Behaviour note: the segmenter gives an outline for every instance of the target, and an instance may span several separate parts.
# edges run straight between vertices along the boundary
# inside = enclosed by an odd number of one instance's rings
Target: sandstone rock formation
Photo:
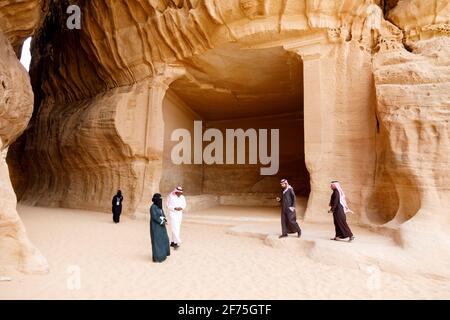
[[[24,1],[19,5],[15,5],[10,1],[0,1],[0,141],[0,148],[1,152],[0,161],[0,249],[1,253],[0,260],[0,265],[17,265],[20,270],[31,273],[46,272],[48,268],[47,262],[40,252],[35,248],[26,235],[25,228],[16,211],[16,197],[10,181],[8,168],[5,161],[7,148],[23,131],[27,125],[33,111],[33,95],[29,77],[25,69],[20,63],[12,47],[16,48],[16,52],[20,51],[21,44],[26,36],[32,33],[39,17],[39,10],[36,1]]]
[[[25,133],[10,148],[8,159],[13,186],[20,200],[33,205],[69,207],[109,211],[111,195],[120,187],[125,195],[125,213],[146,212],[151,194],[157,191],[168,192],[175,184],[184,184],[195,203],[237,203],[266,204],[276,191],[279,177],[287,177],[302,196],[309,196],[305,220],[328,221],[329,180],[342,180],[354,215],[349,218],[363,225],[379,225],[396,230],[405,230],[421,219],[428,223],[424,233],[433,234],[438,225],[448,226],[449,173],[448,110],[448,45],[449,1],[387,0],[340,0],[336,1],[306,0],[184,0],[119,1],[107,0],[56,0],[41,2],[41,14],[25,0],[22,10],[39,22],[14,29],[9,6],[3,6],[0,25],[17,52],[23,38],[40,25],[34,36],[33,60],[30,72],[35,96],[33,117]],[[281,168],[277,176],[261,177],[257,166],[187,164],[175,167],[170,161],[171,131],[182,127],[194,133],[193,120],[202,120],[206,128],[281,128]],[[69,30],[66,26],[68,4],[80,5],[82,16],[81,30]],[[10,143],[24,127],[7,129]],[[409,233],[401,231],[406,246]]]
[[[402,241],[409,242],[418,239],[423,240],[418,234],[431,233],[436,237],[443,234],[448,234],[450,188],[449,184],[450,142],[449,132],[450,108],[450,43],[448,22],[450,11],[450,4],[445,1],[435,1],[433,10],[418,1],[400,1],[396,9],[391,12],[390,18],[405,30],[406,39],[411,52],[405,49],[401,42],[401,38],[393,36],[394,26],[386,23],[387,37],[380,45],[380,49],[374,60],[374,72],[378,104],[377,112],[380,122],[381,140],[379,171],[385,175],[379,187],[385,190],[389,188],[395,197],[386,197],[387,192],[383,190],[383,197],[391,215],[384,221],[389,221],[388,226],[402,229]],[[420,18],[416,15],[420,12]]]

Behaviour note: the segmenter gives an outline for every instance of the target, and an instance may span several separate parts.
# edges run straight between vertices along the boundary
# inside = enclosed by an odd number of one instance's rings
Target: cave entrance
[[[280,47],[257,49],[244,49],[232,43],[214,49],[185,61],[187,75],[171,84],[164,102],[165,118],[165,139],[163,173],[160,189],[165,193],[170,192],[174,185],[182,184],[194,203],[201,207],[208,203],[218,202],[219,205],[230,205],[242,207],[277,207],[274,198],[280,191],[279,180],[286,177],[294,188],[298,199],[299,215],[303,216],[310,190],[310,178],[305,163],[303,104],[303,64],[299,55],[287,51]],[[260,164],[231,164],[173,165],[170,161],[170,151],[178,143],[170,141],[170,134],[175,129],[181,127],[193,132],[194,120],[202,120],[204,130],[211,128],[219,129],[225,138],[227,129],[254,129],[258,132],[262,129],[279,129],[279,171],[274,175],[261,175],[260,168],[268,166]],[[246,140],[246,159],[248,160],[249,144]]]

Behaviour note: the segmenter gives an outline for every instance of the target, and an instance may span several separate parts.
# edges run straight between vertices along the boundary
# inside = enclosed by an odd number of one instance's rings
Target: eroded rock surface
[[[53,1],[22,1],[16,12],[23,12],[23,18],[14,18],[9,1],[0,1],[0,25],[11,54],[20,51],[21,41],[35,30],[31,76],[35,96],[33,117],[25,133],[11,146],[8,158],[14,188],[20,200],[35,205],[69,207],[110,211],[110,197],[120,188],[126,196],[125,213],[147,212],[151,194],[158,191],[167,192],[176,184],[187,184],[188,195],[229,195],[235,192],[262,196],[280,177],[258,178],[254,167],[237,168],[192,164],[176,168],[170,164],[169,131],[181,127],[193,132],[192,120],[203,120],[206,127],[225,126],[227,122],[240,127],[250,124],[267,126],[268,116],[275,127],[292,120],[284,131],[291,146],[284,147],[282,175],[290,179],[298,190],[310,194],[305,219],[328,221],[329,180],[340,179],[345,187],[351,208],[356,212],[349,219],[365,225],[384,225],[395,230],[415,225],[414,221],[426,221],[425,233],[432,234],[439,225],[448,226],[449,184],[448,44],[449,2],[440,0],[429,1],[403,0],[396,1],[326,0],[269,1],[265,0],[202,0],[170,1],[57,0]],[[3,143],[9,145],[27,125],[31,110],[31,91],[7,93],[28,103],[17,102],[0,118]],[[82,15],[81,30],[69,30],[66,26],[68,4],[80,5]],[[289,136],[298,124],[299,134],[290,141]],[[15,81],[21,81],[21,71]]]

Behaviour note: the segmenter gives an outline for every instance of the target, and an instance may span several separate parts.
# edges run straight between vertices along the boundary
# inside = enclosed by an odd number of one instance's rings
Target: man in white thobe
[[[178,249],[181,244],[180,232],[182,219],[183,211],[186,207],[186,202],[185,198],[183,194],[183,189],[180,185],[174,189],[174,190],[168,197],[166,204],[169,210],[170,224],[172,232],[172,240],[171,245],[174,249]]]

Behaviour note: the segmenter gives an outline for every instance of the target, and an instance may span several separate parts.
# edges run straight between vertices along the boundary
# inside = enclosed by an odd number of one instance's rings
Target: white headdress
[[[348,206],[346,201],[346,197],[344,192],[339,182],[337,181],[333,181],[332,184],[335,185],[335,186],[339,193],[340,197],[340,204],[341,204],[343,208],[345,213],[353,213],[353,212]]]

